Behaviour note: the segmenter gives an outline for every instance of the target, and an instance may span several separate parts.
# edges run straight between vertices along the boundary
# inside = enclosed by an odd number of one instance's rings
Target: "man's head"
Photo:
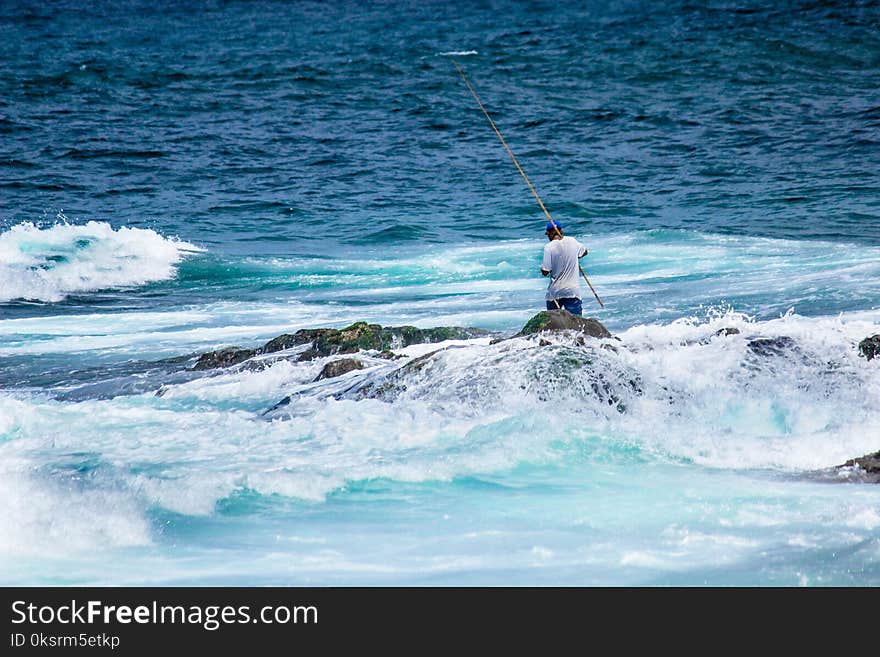
[[[546,227],[545,232],[549,240],[557,239],[562,237],[563,233],[563,226],[558,222],[554,222],[552,221],[547,223]]]

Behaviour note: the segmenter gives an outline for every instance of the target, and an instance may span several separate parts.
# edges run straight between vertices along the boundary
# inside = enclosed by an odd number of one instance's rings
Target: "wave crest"
[[[176,265],[187,252],[200,251],[197,247],[182,241],[165,237],[149,229],[122,227],[115,229],[107,223],[91,221],[83,225],[58,224],[42,229],[31,223],[19,224],[0,234],[0,303],[16,300],[59,302],[71,294],[90,292],[106,289],[134,287],[172,278],[176,275]]]

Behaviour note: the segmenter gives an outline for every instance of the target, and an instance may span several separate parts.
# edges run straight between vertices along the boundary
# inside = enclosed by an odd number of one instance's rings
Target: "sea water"
[[[880,9],[876,2],[549,3],[20,2],[0,3],[0,581],[4,584],[586,585],[874,586],[880,584],[880,488],[832,468],[880,448],[880,365],[858,355],[857,343],[880,330]],[[327,359],[267,361],[264,366],[193,371],[196,355],[225,346],[256,347],[279,334],[358,321],[395,326],[471,326],[492,332],[483,338],[404,348],[396,361],[363,354],[365,370],[315,382]],[[539,269],[546,219],[449,59],[460,64],[554,218],[590,249],[582,264],[604,307],[584,285],[585,315],[599,319],[616,337],[582,345],[563,335],[538,343],[510,339],[545,303]],[[366,384],[399,383],[393,395],[357,394]],[[407,361],[441,347],[424,368],[404,368]]]

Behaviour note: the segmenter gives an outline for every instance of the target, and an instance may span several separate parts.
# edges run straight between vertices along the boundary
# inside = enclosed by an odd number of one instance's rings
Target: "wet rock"
[[[421,374],[427,369],[437,363],[437,356],[446,349],[438,349],[417,357],[398,367],[389,373],[379,375],[376,379],[371,379],[358,383],[352,387],[335,395],[337,399],[351,398],[358,399],[378,399],[384,401],[392,401],[407,390],[407,381]]]
[[[309,342],[310,340],[301,335],[305,331],[300,331],[295,334],[283,334],[269,341],[258,350],[261,353],[273,353],[289,349],[296,346]]]
[[[717,337],[724,337],[741,334],[741,332],[738,328],[732,327],[726,327],[716,330],[712,335],[702,338],[695,343],[690,341],[686,343],[689,345],[694,344],[706,345],[711,343]]]
[[[473,328],[451,327],[440,327],[421,329],[413,326],[391,327],[383,327],[377,324],[359,322],[343,329],[314,329],[298,331],[293,337],[300,343],[311,342],[312,347],[300,356],[300,360],[308,360],[313,358],[371,350],[382,352],[388,352],[415,344],[425,344],[436,343],[448,340],[467,339],[489,335],[489,331]]]
[[[859,355],[865,357],[868,361],[872,360],[875,356],[880,356],[880,334],[876,334],[866,338],[861,341],[858,346],[858,351]]]
[[[194,365],[192,369],[197,370],[204,370],[223,367],[228,367],[242,362],[258,354],[260,350],[242,349],[235,346],[226,348],[202,354]]]
[[[184,363],[190,360],[200,354],[193,353],[191,354],[185,355],[161,359],[153,362],[159,364],[177,364]]]
[[[404,374],[412,372],[421,372],[428,366],[435,362],[437,355],[444,351],[444,349],[438,349],[419,356],[404,364],[398,371],[403,372]]]
[[[231,347],[203,354],[192,368],[202,370],[234,365],[254,356],[274,353],[305,345],[309,346],[296,356],[302,361],[341,354],[347,354],[371,350],[378,351],[383,358],[394,358],[393,350],[416,344],[436,343],[448,340],[469,339],[491,335],[489,331],[470,327],[438,327],[423,329],[412,326],[389,327],[363,322],[358,322],[342,329],[323,328],[313,329],[302,329],[292,334],[283,334],[271,340],[259,348],[252,350]]]
[[[263,412],[264,416],[286,406],[290,405],[292,401],[292,397],[290,395],[286,396],[270,408]]]
[[[333,329],[323,329],[300,331],[296,335],[302,334],[312,344],[312,348],[304,354],[304,359],[333,355],[340,353],[355,353],[362,350],[376,350],[381,351],[391,346],[383,341],[383,333],[381,325],[359,322],[341,330]]]
[[[532,317],[515,337],[525,336],[548,331],[563,331],[567,330],[579,332],[587,336],[597,338],[608,338],[612,337],[611,333],[597,320],[593,318],[585,318],[571,313],[564,309],[543,311]]]
[[[362,350],[370,350],[385,351],[409,346],[413,344],[433,343],[457,339],[468,339],[489,335],[489,331],[473,328],[451,327],[440,327],[421,329],[413,326],[383,327],[377,324],[369,324],[365,322],[359,322],[343,329],[317,329],[298,331],[295,337],[299,343],[311,341],[318,352],[328,355],[335,353]]]
[[[797,348],[797,344],[793,338],[786,336],[781,336],[772,338],[759,338],[750,340],[747,345],[748,349],[753,353],[757,355],[770,357],[783,355],[783,353]]]
[[[837,470],[846,469],[853,470],[860,480],[872,483],[880,483],[880,451],[854,459],[851,459],[842,465],[837,466]]]
[[[343,358],[327,363],[314,381],[319,381],[325,379],[338,377],[352,371],[364,369],[366,366],[361,360],[350,358]]]

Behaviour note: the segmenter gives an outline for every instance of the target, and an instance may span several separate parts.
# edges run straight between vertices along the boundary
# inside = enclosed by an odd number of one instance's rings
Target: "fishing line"
[[[485,116],[504,147],[544,213],[560,238],[562,234],[558,226],[546,208],[536,190],[532,184],[494,122],[480,100],[470,83],[462,69],[454,59],[450,58],[465,84]],[[579,263],[578,268],[581,274],[594,295],[600,306],[604,308],[604,304],[596,292]],[[560,305],[556,302],[558,308]]]

